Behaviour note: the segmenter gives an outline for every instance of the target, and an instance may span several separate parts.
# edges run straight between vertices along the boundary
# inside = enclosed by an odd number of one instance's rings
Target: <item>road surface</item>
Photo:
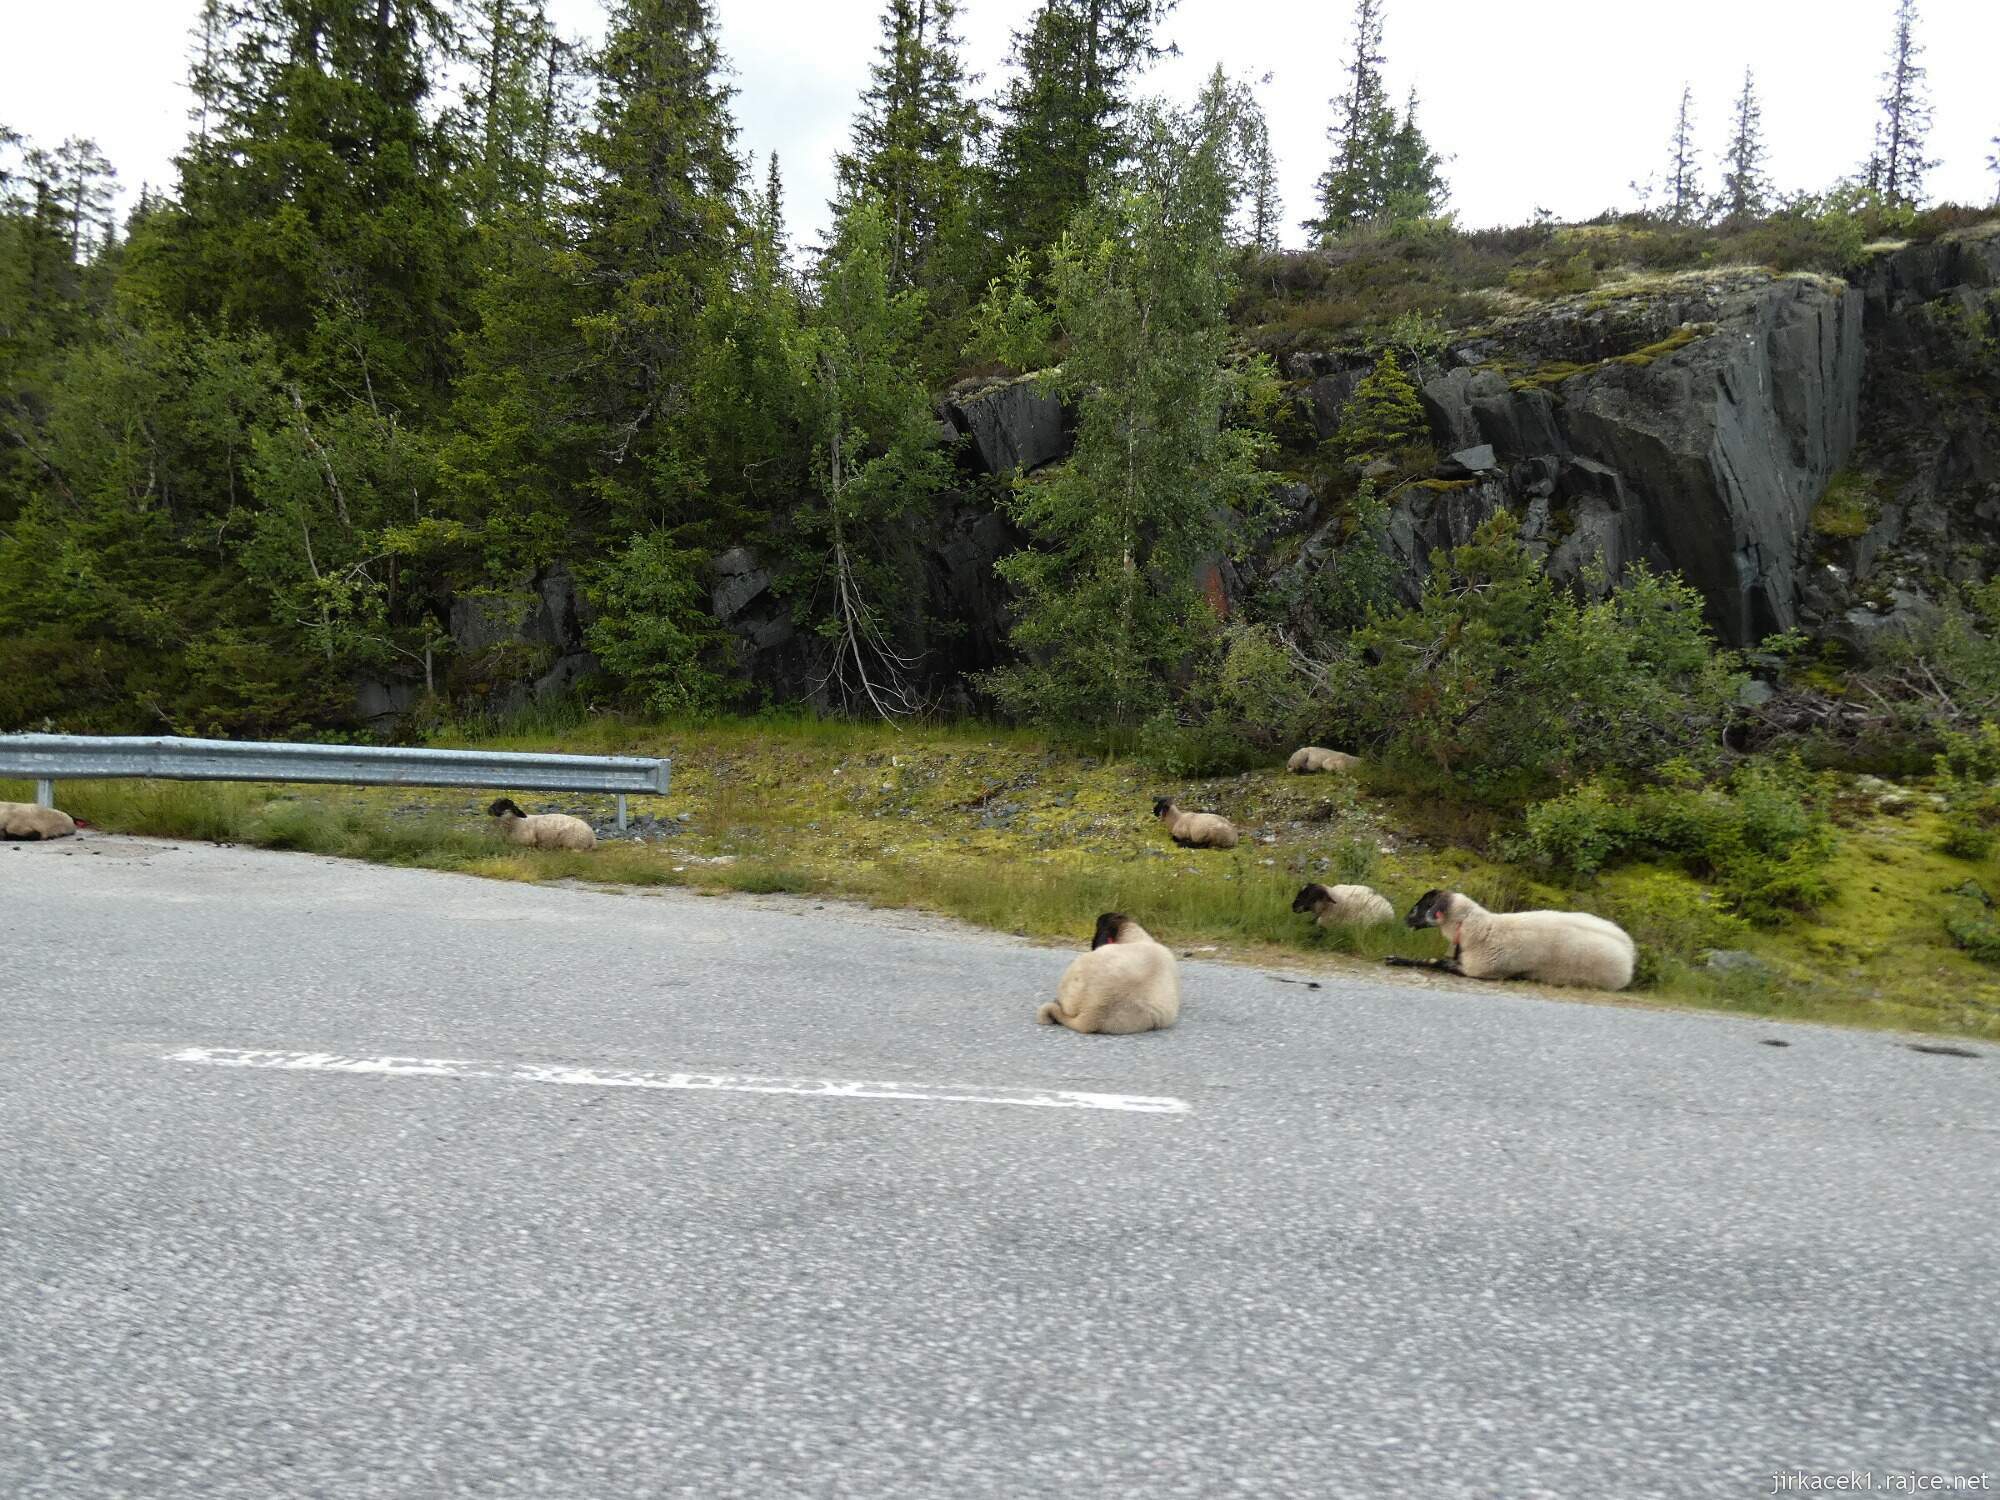
[[[2000,1486],[2000,1057],[1919,1054],[1900,1037],[1335,977],[1315,990],[1254,968],[1187,962],[1181,1026],[1141,1038],[1088,1038],[1031,1023],[1069,955],[938,922],[797,901],[546,889],[241,849],[93,838],[0,851],[0,1496],[30,1497],[624,1497],[1768,1496],[1783,1476],[1943,1476]]]

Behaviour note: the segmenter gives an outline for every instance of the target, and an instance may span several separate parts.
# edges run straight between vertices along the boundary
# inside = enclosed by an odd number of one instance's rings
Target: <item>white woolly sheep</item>
[[[1347,925],[1372,925],[1394,921],[1394,907],[1385,897],[1366,885],[1344,884],[1329,887],[1315,882],[1303,887],[1294,899],[1291,910],[1301,914],[1312,913],[1318,926]]]
[[[60,810],[31,803],[0,802],[0,841],[35,841],[59,838],[75,834],[77,825],[70,815]]]
[[[589,824],[578,818],[563,814],[527,815],[512,799],[502,798],[492,803],[487,812],[499,822],[504,837],[514,844],[530,847],[584,851],[596,847],[596,836]]]
[[[1180,1001],[1177,967],[1173,954],[1133,920],[1120,913],[1106,913],[1099,916],[1090,951],[1074,959],[1060,979],[1057,1000],[1041,1005],[1036,1018],[1041,1024],[1058,1024],[1080,1033],[1129,1034],[1171,1027],[1177,1019]]]
[[[1630,936],[1614,923],[1587,913],[1547,910],[1512,913],[1491,913],[1462,893],[1432,889],[1417,902],[1405,921],[1413,928],[1437,927],[1452,942],[1454,951],[1448,959],[1426,961],[1390,958],[1388,964],[1432,968],[1481,979],[1524,978],[1547,984],[1619,990],[1631,983],[1636,963],[1636,947]]]
[[[1182,811],[1170,798],[1157,798],[1154,804],[1154,816],[1164,823],[1174,841],[1185,847],[1234,848],[1237,842],[1237,830],[1228,819],[1214,813]]]
[[[1297,774],[1308,774],[1351,771],[1360,765],[1360,758],[1347,753],[1308,745],[1295,751],[1286,763],[1288,771]]]

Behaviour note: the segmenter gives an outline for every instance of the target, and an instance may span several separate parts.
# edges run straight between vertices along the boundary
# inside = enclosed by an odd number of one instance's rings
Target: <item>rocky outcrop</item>
[[[1032,471],[1065,455],[1069,442],[1061,399],[1039,387],[1033,375],[1007,380],[961,382],[947,397],[943,407],[949,424],[966,439],[979,471],[1001,477]]]
[[[934,696],[960,690],[961,680],[1001,662],[1009,594],[994,565],[1021,542],[1011,523],[971,494],[955,493],[942,497],[923,526],[906,528],[899,538],[900,555],[890,560],[894,575],[920,583],[921,588],[889,609],[898,649],[915,658],[917,686]],[[794,598],[775,566],[744,546],[719,554],[712,565],[711,604],[714,615],[734,639],[737,668],[748,684],[779,701],[824,703],[825,643],[794,623]]]
[[[1505,505],[1524,519],[1524,535],[1547,546],[1551,572],[1571,579],[1600,556],[1612,575],[1636,560],[1679,571],[1702,590],[1721,635],[1739,645],[1797,623],[1813,506],[1855,446],[1862,371],[1861,297],[1838,283],[1741,272],[1712,278],[1687,278],[1639,296],[1560,307],[1452,351],[1456,365],[1424,383],[1421,394],[1436,444],[1455,456],[1439,473],[1467,488],[1406,490],[1398,496],[1391,532],[1407,564],[1418,569],[1431,547],[1456,545],[1493,510]],[[1472,472],[1472,460],[1497,461],[1499,475]]]
[[[450,602],[449,631],[457,654],[450,680],[455,693],[476,697],[495,712],[510,712],[536,701],[562,696],[601,667],[585,646],[584,633],[593,613],[568,565],[555,561],[537,572],[516,588],[460,595]]]

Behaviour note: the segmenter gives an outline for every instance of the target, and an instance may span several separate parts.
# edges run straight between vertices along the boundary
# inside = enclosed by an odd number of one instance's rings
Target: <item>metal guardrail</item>
[[[52,807],[55,781],[129,778],[277,782],[611,792],[617,794],[617,827],[627,828],[626,794],[664,795],[669,790],[671,763],[668,759],[443,749],[203,740],[161,736],[119,737],[49,734],[0,735],[0,777],[34,779],[38,804]]]

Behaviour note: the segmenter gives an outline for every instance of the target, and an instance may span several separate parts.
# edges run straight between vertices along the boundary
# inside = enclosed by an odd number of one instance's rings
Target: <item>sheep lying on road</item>
[[[58,809],[42,807],[31,803],[0,802],[0,841],[35,841],[65,837],[75,833],[77,825],[69,815]]]
[[[1524,978],[1548,984],[1620,990],[1632,981],[1637,953],[1632,937],[1614,923],[1586,913],[1545,910],[1501,914],[1488,911],[1461,893],[1432,889],[1420,899],[1405,920],[1411,928],[1437,927],[1454,944],[1449,959],[1425,961],[1392,957],[1385,961],[1392,965],[1433,968],[1470,977],[1492,979]]]
[[[1090,952],[1076,957],[1060,979],[1057,999],[1040,1007],[1036,1019],[1042,1024],[1058,1024],[1082,1033],[1129,1034],[1171,1027],[1177,1018],[1180,1000],[1175,956],[1136,922],[1118,912],[1099,916]]]

